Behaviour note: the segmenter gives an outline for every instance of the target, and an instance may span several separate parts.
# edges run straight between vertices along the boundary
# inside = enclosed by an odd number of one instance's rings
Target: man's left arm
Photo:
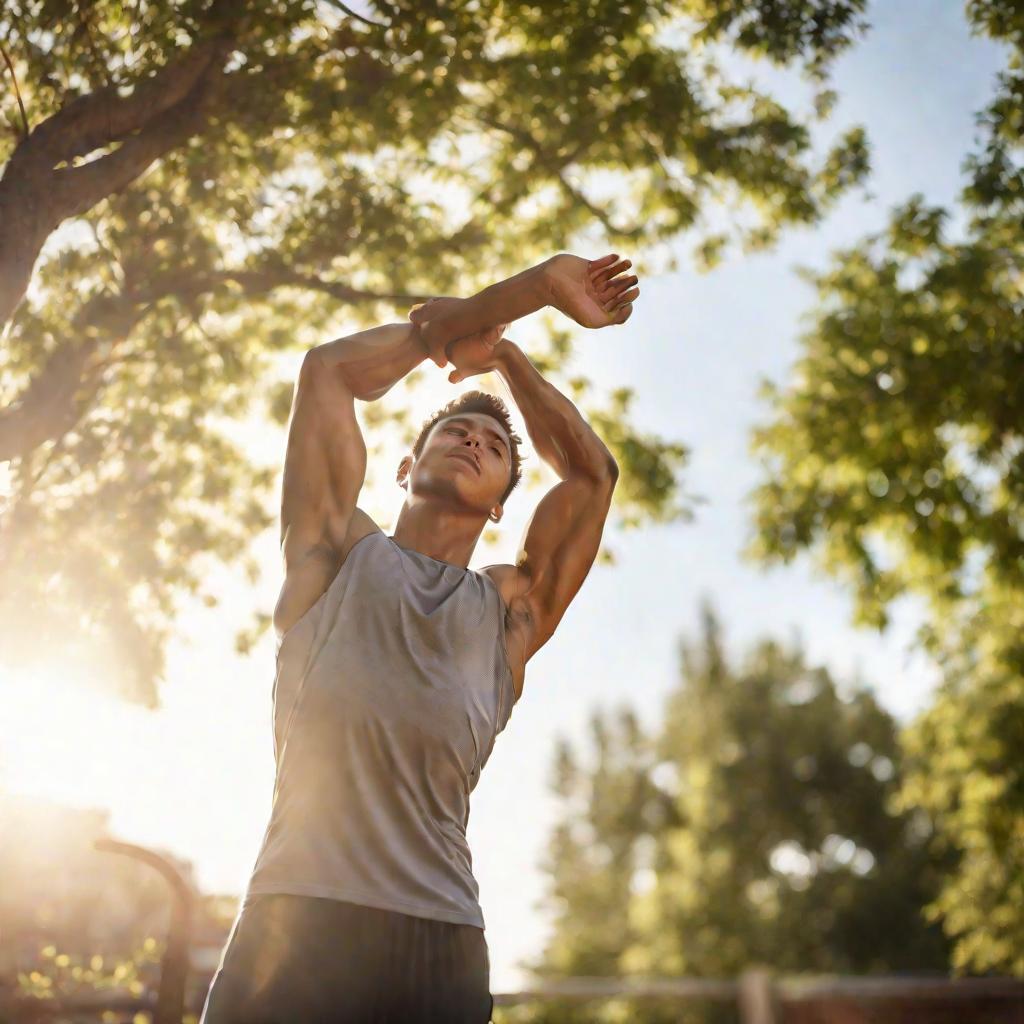
[[[596,559],[619,470],[613,455],[570,400],[545,379],[517,345],[505,338],[495,348],[495,369],[504,379],[522,416],[535,451],[561,479],[541,500],[527,526],[517,554],[515,584],[508,611],[525,625],[527,661],[551,636]]]

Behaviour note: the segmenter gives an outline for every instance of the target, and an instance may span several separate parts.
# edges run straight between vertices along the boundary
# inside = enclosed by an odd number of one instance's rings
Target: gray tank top
[[[271,814],[246,893],[287,893],[326,897],[438,920],[485,927],[466,834],[471,793],[512,710],[515,689],[505,647],[505,604],[489,576],[401,547],[379,529],[356,541],[328,589],[279,641],[273,695],[273,734],[276,774]]]

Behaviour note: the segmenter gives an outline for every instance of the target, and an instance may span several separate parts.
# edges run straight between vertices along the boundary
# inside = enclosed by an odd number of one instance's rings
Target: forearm
[[[495,348],[495,370],[507,384],[514,400],[524,419],[531,442],[536,452],[563,480],[573,474],[580,474],[604,481],[615,469],[614,459],[608,448],[580,413],[573,402],[542,376],[523,351],[508,339],[502,339]]]
[[[316,352],[324,364],[340,375],[354,396],[362,401],[371,401],[379,398],[429,356],[420,334],[420,329],[416,324],[405,323],[378,326],[314,347]]]
[[[486,288],[470,297],[448,303],[423,324],[423,338],[428,348],[433,349],[465,336],[501,324],[508,324],[543,308],[551,303],[546,261]]]

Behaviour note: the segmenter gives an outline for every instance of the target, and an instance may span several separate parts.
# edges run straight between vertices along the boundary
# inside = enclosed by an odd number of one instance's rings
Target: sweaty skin
[[[612,253],[595,262],[561,254],[466,299],[440,298],[411,311],[409,323],[384,325],[312,348],[303,360],[291,410],[282,491],[281,540],[286,576],[273,617],[279,640],[326,591],[355,541],[380,528],[357,504],[366,471],[366,447],[355,415],[354,400],[375,401],[426,358],[443,367],[450,358],[452,382],[492,370],[502,377],[523,417],[533,448],[560,478],[538,504],[526,528],[514,564],[490,565],[481,570],[494,580],[508,608],[505,637],[518,701],[528,659],[549,639],[596,558],[619,471],[611,453],[569,399],[542,376],[514,341],[500,337],[506,324],[549,304],[589,328],[626,323],[638,292],[636,276],[624,276],[630,264]],[[501,423],[485,413],[454,414],[434,425],[418,458],[403,456],[395,480],[406,493],[392,536],[399,545],[466,568],[485,526],[503,518],[501,498],[511,479],[511,443]]]

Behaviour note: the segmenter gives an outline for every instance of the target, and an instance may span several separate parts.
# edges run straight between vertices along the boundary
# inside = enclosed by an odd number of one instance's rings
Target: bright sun
[[[0,698],[4,711],[0,734],[0,786],[15,793],[49,798],[79,807],[108,806],[121,800],[133,786],[133,774],[123,760],[133,746],[133,732],[137,737],[137,710],[101,693],[92,681],[64,666],[52,666],[24,677],[0,669]]]

